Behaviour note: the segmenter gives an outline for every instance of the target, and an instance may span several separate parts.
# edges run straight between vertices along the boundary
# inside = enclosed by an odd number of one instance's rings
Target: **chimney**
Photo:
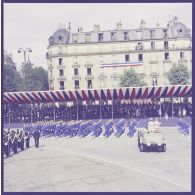
[[[121,22],[117,22],[117,28],[115,29],[120,30],[122,29],[122,22],[120,21]]]
[[[140,23],[140,29],[146,28],[145,27],[146,24],[144,20],[142,19]]]
[[[100,25],[96,25],[98,24],[94,25],[94,32],[96,32],[100,31]]]
[[[83,32],[83,27],[81,25],[79,28],[79,32]]]

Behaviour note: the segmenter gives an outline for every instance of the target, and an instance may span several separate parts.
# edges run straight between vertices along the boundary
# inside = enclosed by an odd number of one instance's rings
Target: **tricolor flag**
[[[105,64],[101,64],[101,68],[108,67],[119,67],[134,66],[142,66],[143,64],[143,62],[126,62],[124,63],[113,63]]]

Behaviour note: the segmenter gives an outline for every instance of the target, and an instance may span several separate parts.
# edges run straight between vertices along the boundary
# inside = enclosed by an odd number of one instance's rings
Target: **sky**
[[[192,28],[192,3],[137,3],[139,4],[131,3],[115,3],[111,4],[106,3],[102,4],[71,3],[67,4],[58,3],[54,4],[30,4],[32,3],[24,4],[8,4],[4,3],[4,49],[8,53],[12,53],[13,59],[19,70],[24,59],[23,54],[17,52],[18,48],[26,48],[30,47],[32,49],[32,53],[30,53],[30,59],[34,66],[41,66],[47,70],[47,64],[46,55],[48,43],[48,39],[58,28],[60,23],[63,23],[67,28],[69,21],[71,24],[71,32],[77,32],[78,27],[82,26],[84,31],[92,31],[94,24],[98,24],[101,26],[101,30],[110,30],[115,29],[117,22],[121,21],[124,29],[128,29],[139,28],[139,23],[143,18],[146,23],[146,27],[155,27],[157,22],[164,28],[171,17],[177,16],[180,21],[190,28]]]

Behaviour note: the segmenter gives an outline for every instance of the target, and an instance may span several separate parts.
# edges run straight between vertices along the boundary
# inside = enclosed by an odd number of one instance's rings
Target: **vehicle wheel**
[[[166,145],[163,145],[162,148],[162,150],[160,151],[165,152],[166,150]]]
[[[139,147],[140,151],[140,152],[144,152],[144,145],[142,144],[141,143]]]

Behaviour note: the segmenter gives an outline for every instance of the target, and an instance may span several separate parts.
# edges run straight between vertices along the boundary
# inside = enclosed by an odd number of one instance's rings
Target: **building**
[[[112,30],[103,31],[100,29],[100,25],[94,25],[93,31],[89,32],[84,32],[81,26],[76,33],[71,32],[70,23],[68,28],[61,27],[49,37],[49,42],[48,51],[46,55],[48,62],[48,73],[50,90],[65,90],[95,88],[110,88],[119,87],[119,76],[125,72],[123,71],[132,68],[146,81],[148,86],[157,85],[165,85],[169,84],[164,74],[175,64],[182,63],[186,65],[191,72],[192,66],[192,41],[190,29],[189,29],[175,17],[175,18],[169,21],[166,27],[161,27],[157,22],[156,27],[150,28],[146,27],[146,23],[142,20],[138,29],[123,29],[121,21],[116,24],[116,29]]]

